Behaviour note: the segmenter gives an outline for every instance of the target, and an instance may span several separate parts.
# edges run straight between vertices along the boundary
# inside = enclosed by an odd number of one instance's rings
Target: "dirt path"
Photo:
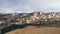
[[[44,27],[38,28],[33,26],[29,26],[27,27],[22,29],[18,29],[11,31],[5,34],[60,34],[60,28],[56,27]]]

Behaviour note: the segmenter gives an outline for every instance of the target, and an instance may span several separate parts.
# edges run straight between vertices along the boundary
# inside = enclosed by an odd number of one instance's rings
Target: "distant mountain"
[[[28,13],[0,13],[0,15],[15,15],[13,14],[17,15],[19,14],[20,15],[31,14],[36,13],[40,13],[41,11],[40,12],[36,12]],[[48,14],[54,14],[52,13],[60,14],[60,12],[46,12],[48,13],[43,12],[41,13]]]

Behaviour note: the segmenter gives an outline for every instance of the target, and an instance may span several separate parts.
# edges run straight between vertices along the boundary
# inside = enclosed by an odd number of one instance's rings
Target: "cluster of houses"
[[[20,13],[8,14],[4,14],[0,15],[0,25],[6,25],[10,26],[12,24],[24,24],[25,23],[29,24],[32,23],[30,24],[34,23],[38,23],[39,24],[41,22],[49,22],[60,21],[60,13],[58,11],[57,13],[55,12],[48,13],[38,12],[35,12],[31,13]]]

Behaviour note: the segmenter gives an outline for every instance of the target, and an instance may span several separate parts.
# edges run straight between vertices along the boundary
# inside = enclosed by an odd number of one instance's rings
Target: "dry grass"
[[[11,31],[5,34],[60,34],[60,28],[58,27],[43,27],[39,28],[32,26],[28,26],[28,27],[20,29],[18,29]]]

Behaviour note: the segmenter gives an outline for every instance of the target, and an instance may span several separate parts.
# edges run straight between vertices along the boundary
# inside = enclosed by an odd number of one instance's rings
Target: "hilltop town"
[[[32,13],[16,13],[4,14],[0,14],[0,27],[4,28],[4,27],[8,26],[15,24],[19,25],[22,24],[27,24],[25,23],[30,24],[54,24],[56,22],[60,22],[60,12],[52,12],[48,13],[40,12],[34,12]],[[2,26],[3,26],[3,27],[2,27]]]

